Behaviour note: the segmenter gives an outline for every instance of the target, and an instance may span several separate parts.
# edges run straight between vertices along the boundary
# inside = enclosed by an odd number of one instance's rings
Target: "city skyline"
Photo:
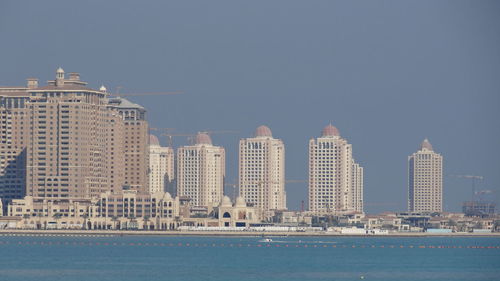
[[[131,101],[148,108],[148,118],[152,127],[168,127],[174,123],[177,132],[195,132],[209,129],[238,130],[238,135],[212,135],[214,142],[226,148],[228,182],[237,182],[238,140],[252,134],[255,127],[264,124],[272,128],[275,136],[285,141],[287,148],[286,166],[288,179],[307,179],[307,141],[319,134],[318,129],[331,121],[356,149],[354,157],[365,169],[365,210],[371,213],[386,210],[407,210],[407,156],[416,149],[416,143],[428,136],[446,158],[443,174],[445,200],[443,209],[459,211],[461,202],[471,198],[471,179],[450,177],[450,175],[477,175],[485,178],[476,182],[477,188],[496,191],[490,195],[498,202],[500,179],[497,160],[500,152],[494,148],[500,140],[500,129],[495,123],[500,117],[497,73],[500,65],[498,26],[498,3],[486,1],[472,7],[464,2],[394,3],[388,6],[373,3],[337,2],[302,3],[296,2],[280,5],[275,3],[239,5],[216,2],[212,3],[153,2],[139,7],[125,2],[118,8],[112,3],[85,2],[76,8],[67,3],[41,3],[35,1],[22,4],[14,2],[2,3],[0,33],[14,43],[0,46],[4,55],[0,73],[0,85],[21,85],[26,77],[33,76],[45,81],[53,78],[53,70],[60,66],[68,70],[79,71],[92,88],[97,89],[103,84],[113,93],[121,85],[120,92],[184,91],[185,95],[158,97],[131,97]],[[288,208],[298,209],[307,192],[304,182],[287,184]],[[175,146],[187,144],[183,138],[175,138]]]

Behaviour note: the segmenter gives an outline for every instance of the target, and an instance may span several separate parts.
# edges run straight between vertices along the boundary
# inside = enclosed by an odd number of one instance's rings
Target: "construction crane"
[[[471,179],[472,181],[472,196],[471,200],[474,201],[476,193],[476,180],[483,180],[484,178],[483,176],[471,175],[450,175],[451,177],[460,178]]]
[[[154,129],[163,130],[167,132],[163,134],[161,134],[161,136],[165,136],[168,138],[168,142],[170,147],[173,147],[173,143],[172,138],[181,136],[182,137],[188,137],[189,140],[190,138],[192,143],[192,139],[198,134],[192,133],[176,133],[178,134],[169,133],[169,131],[172,131],[176,129],[174,128],[156,128]],[[239,133],[239,131],[231,130],[204,130],[206,131],[201,131],[197,133],[204,133],[209,135],[218,134],[224,134]]]
[[[124,88],[122,86],[118,86],[117,88],[116,86],[116,92],[114,93],[109,93],[110,95],[119,97],[136,96],[154,96],[167,95],[171,95],[184,94],[184,92],[180,91],[160,92],[132,93],[120,93],[120,89]],[[104,89],[105,92],[105,88],[101,88]]]

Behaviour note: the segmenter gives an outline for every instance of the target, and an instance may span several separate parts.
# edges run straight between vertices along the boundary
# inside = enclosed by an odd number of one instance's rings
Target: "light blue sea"
[[[34,236],[0,236],[0,281],[15,280],[35,280],[39,281],[68,280],[103,280],[115,281],[138,280],[238,280],[385,280],[411,281],[416,280],[500,280],[500,238],[454,237],[413,238],[371,237],[364,238],[342,237],[296,237],[274,238],[272,243],[260,242],[261,237],[191,237],[143,236],[79,237],[56,236],[52,237]]]

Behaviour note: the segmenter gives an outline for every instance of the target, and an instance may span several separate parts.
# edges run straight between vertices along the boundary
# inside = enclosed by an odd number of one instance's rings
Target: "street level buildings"
[[[195,140],[195,144],[178,148],[177,155],[177,192],[179,196],[185,196],[189,198],[191,206],[201,206],[205,207],[218,205],[221,201],[223,197],[223,193],[225,172],[225,151],[223,147],[214,146],[210,137],[207,133],[198,133]]]
[[[315,213],[334,213],[357,212],[363,212],[363,169],[359,164],[354,161],[352,154],[352,146],[344,139],[340,135],[338,129],[330,124],[323,129],[321,137],[309,140],[309,179],[308,183],[309,199],[309,210]]]
[[[443,157],[434,151],[430,142],[426,138],[421,144],[420,149],[408,157],[408,212],[442,212],[442,192],[443,184],[442,179]]]
[[[157,137],[153,135],[150,135],[149,158],[149,192],[151,193],[160,192],[158,191],[168,192],[172,194],[172,188],[171,188],[174,178],[174,153],[172,147],[162,147]]]
[[[271,130],[266,126],[261,126],[256,129],[255,136],[256,137],[241,139],[239,145],[239,178],[240,196],[248,203],[256,207],[264,212],[275,210],[282,210],[286,209],[285,174],[285,150],[284,143],[279,139],[273,138]]]

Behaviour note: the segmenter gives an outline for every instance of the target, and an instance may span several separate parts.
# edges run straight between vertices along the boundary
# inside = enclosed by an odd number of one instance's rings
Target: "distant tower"
[[[336,213],[357,211],[358,212],[363,212],[363,169],[359,164],[355,162],[352,156],[352,147],[345,139],[341,138],[338,129],[330,124],[323,129],[321,137],[309,141],[309,209],[314,212],[321,213]]]
[[[55,82],[58,87],[64,86],[64,82],[65,76],[64,70],[60,67],[59,67],[56,72],[56,78]]]
[[[161,147],[157,137],[153,135],[150,135],[149,156],[149,193],[164,192],[166,191],[170,193],[174,192],[168,188],[172,183],[174,179],[174,153],[171,147]]]
[[[285,174],[285,150],[283,142],[279,139],[273,138],[271,130],[266,126],[261,126],[256,129],[255,137],[251,138],[241,139],[239,145],[239,178],[240,194],[248,204],[252,204],[263,211],[280,210],[286,209]]]
[[[443,159],[441,155],[433,151],[433,147],[426,138],[421,144],[420,149],[415,153],[408,157],[408,212],[442,212],[442,171]]]
[[[221,202],[223,195],[224,180],[225,174],[225,151],[223,147],[214,146],[209,135],[205,133],[197,133],[195,145],[185,146],[178,148],[177,155],[177,191],[179,196],[188,196],[191,200],[191,205],[196,206],[213,206],[217,205]]]

